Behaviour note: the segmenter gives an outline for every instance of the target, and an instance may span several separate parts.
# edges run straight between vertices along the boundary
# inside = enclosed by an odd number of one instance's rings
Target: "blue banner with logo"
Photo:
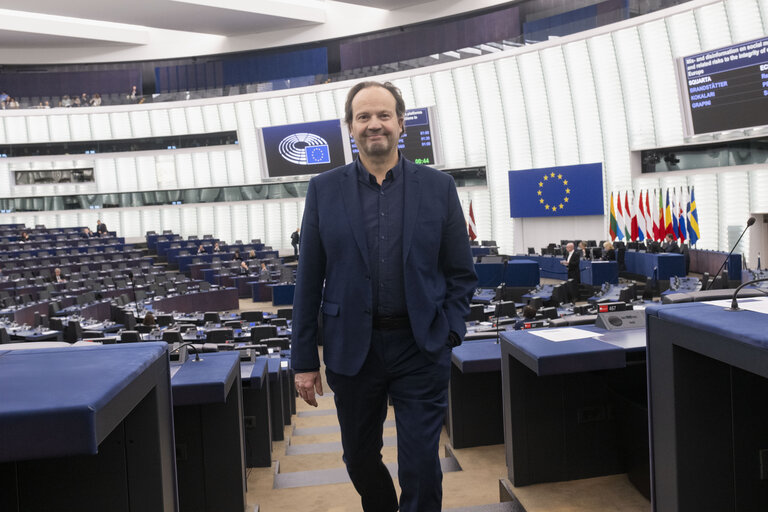
[[[544,217],[594,215],[604,215],[602,171],[602,163],[567,166],[558,166],[527,170],[509,171],[510,216],[514,218],[523,217]]]

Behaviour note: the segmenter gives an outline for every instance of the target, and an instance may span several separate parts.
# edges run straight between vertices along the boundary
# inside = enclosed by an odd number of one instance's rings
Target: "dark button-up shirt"
[[[358,158],[357,163],[358,187],[370,265],[374,316],[407,316],[405,297],[403,262],[403,234],[404,182],[402,156],[394,168],[388,171],[382,184],[378,184],[376,178],[367,171]]]

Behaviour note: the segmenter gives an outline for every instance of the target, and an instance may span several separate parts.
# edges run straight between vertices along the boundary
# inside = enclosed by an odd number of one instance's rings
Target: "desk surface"
[[[579,326],[561,329],[577,329],[585,332],[585,337],[566,341],[554,342],[538,336],[534,332],[556,332],[562,328],[555,328],[533,331],[506,331],[501,333],[502,343],[507,343],[511,353],[523,364],[540,376],[619,368],[626,367],[626,352],[644,350],[646,339],[645,329],[637,329],[621,331],[609,331],[593,326]],[[589,333],[596,333],[596,337],[589,337]]]
[[[160,384],[158,375],[151,375],[150,366],[162,359],[167,364],[166,345],[157,343],[139,344],[0,352],[0,461],[9,461],[96,453],[99,445],[113,429],[154,386]]]
[[[239,352],[226,352],[222,353],[203,353],[198,362],[193,354],[187,360],[173,376],[171,380],[171,385],[174,407],[179,406],[215,403],[226,403],[227,396],[240,370]]]
[[[501,355],[500,344],[493,340],[485,340],[481,341],[466,341],[461,345],[452,349],[452,363],[463,373],[496,372],[500,371],[501,365]]]

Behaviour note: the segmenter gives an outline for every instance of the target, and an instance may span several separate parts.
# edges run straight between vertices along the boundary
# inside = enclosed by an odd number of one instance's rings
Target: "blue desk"
[[[172,427],[168,361],[165,344],[142,344],[0,352],[0,502],[3,510],[68,510],[89,511],[122,510],[177,511],[174,439]]]
[[[250,281],[252,297],[253,302],[264,302],[272,300],[272,289],[270,285],[276,284],[264,281]]]
[[[268,367],[266,358],[258,358],[254,363],[241,362],[241,376],[243,387],[243,404],[246,456],[246,467],[270,467],[272,463],[272,434],[270,414],[270,401]]]
[[[246,487],[244,453],[243,418],[239,352],[205,353],[198,362],[192,355],[184,364],[179,366],[171,381],[176,443],[180,511],[244,510],[246,505]]]
[[[655,278],[659,280],[668,280],[674,276],[685,277],[686,275],[684,258],[682,254],[664,253],[649,253],[643,252],[627,251],[625,254],[625,263],[627,272],[634,274],[646,276],[648,278]],[[654,269],[658,269],[655,275]]]
[[[272,306],[285,305],[292,305],[293,303],[295,288],[295,284],[270,284],[269,286],[272,290]]]
[[[500,345],[493,339],[489,341],[466,341],[460,346],[453,349],[452,354],[451,376],[449,386],[449,402],[447,416],[447,427],[452,446],[456,448],[463,448],[477,446],[499,444],[504,442],[502,411],[501,378],[500,370],[501,362]]]
[[[270,413],[272,437],[272,441],[280,441],[284,440],[284,427],[286,424],[284,417],[284,402],[289,398],[283,395],[283,383],[284,375],[280,367],[280,363],[281,359],[267,356],[260,356],[257,360],[265,360],[267,364],[268,377],[269,381],[270,409]]]
[[[600,286],[605,283],[618,284],[618,265],[616,261],[598,261],[580,260],[580,272],[581,282],[595,286]]]
[[[646,392],[645,367],[645,333],[643,329],[609,332],[590,326],[584,326],[585,337],[568,341],[554,342],[539,337],[532,331],[506,331],[501,334],[501,363],[505,443],[509,478],[515,486],[592,477],[627,472],[638,490],[648,493],[647,418],[643,402]],[[632,456],[638,453],[643,455],[636,461]],[[545,329],[537,332],[551,332],[555,329]],[[599,337],[587,337],[598,332]]]
[[[768,510],[768,494],[765,481],[760,478],[760,454],[768,445],[768,411],[765,406],[768,395],[768,335],[766,315],[749,311],[732,312],[704,302],[649,307],[647,311],[648,340],[649,408],[650,413],[653,502],[655,511],[734,510]],[[742,308],[751,302],[765,302],[765,297],[739,300]]]
[[[478,287],[494,287],[499,285],[503,281],[507,286],[530,287],[534,287],[539,284],[539,266],[537,262],[527,259],[517,259],[515,260],[510,260],[506,266],[506,272],[504,263],[478,263],[474,265],[478,278]]]

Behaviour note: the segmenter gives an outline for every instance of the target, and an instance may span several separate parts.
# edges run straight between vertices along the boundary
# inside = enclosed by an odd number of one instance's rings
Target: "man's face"
[[[384,88],[375,86],[361,89],[352,100],[352,121],[349,128],[358,149],[363,157],[381,157],[396,153],[398,140],[403,130],[403,119],[396,116],[396,101],[392,94]]]
[[[567,251],[570,252],[574,250],[574,246],[573,243],[568,243],[566,247]]]

